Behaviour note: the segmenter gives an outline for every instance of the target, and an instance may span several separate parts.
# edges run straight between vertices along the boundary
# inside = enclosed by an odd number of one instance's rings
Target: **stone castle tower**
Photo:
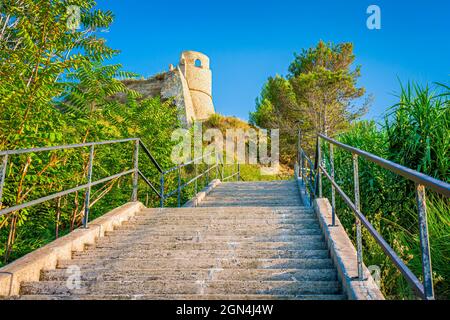
[[[181,55],[179,67],[188,84],[194,110],[197,120],[207,119],[212,114],[214,114],[214,107],[212,97],[212,73],[210,69],[210,65],[209,58],[205,55],[199,52],[191,51],[184,51]]]
[[[215,113],[212,96],[212,73],[210,69],[210,62],[208,56],[202,53],[193,51],[184,51],[181,55],[179,65],[175,67],[172,65],[169,66],[169,71],[158,74],[147,79],[139,80],[125,80],[124,82],[128,87],[141,93],[144,98],[158,96],[164,99],[172,98],[179,111],[179,118],[186,126],[190,125],[194,121],[200,121],[208,119],[211,115]]]

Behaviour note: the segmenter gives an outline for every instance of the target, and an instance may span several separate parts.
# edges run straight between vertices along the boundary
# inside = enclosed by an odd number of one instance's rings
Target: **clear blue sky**
[[[336,42],[350,41],[354,43],[357,64],[362,65],[362,77],[358,83],[375,96],[375,101],[367,117],[378,120],[385,110],[397,100],[395,96],[399,89],[398,77],[403,81],[411,80],[418,82],[449,82],[450,70],[450,0],[430,0],[426,1],[410,0],[318,0],[312,1],[294,0],[290,1],[244,0],[206,0],[186,1],[164,0],[99,0],[99,7],[111,9],[115,13],[116,19],[109,32],[104,34],[110,46],[123,52],[113,61],[122,63],[126,69],[147,76],[166,70],[170,63],[176,64],[182,50],[200,51],[210,56],[213,75],[213,95],[216,111],[223,114],[248,119],[248,113],[254,110],[255,101],[267,77],[278,74],[285,75],[294,53],[315,45],[320,40]],[[374,3],[381,8],[381,30],[370,30],[366,28],[366,8]]]

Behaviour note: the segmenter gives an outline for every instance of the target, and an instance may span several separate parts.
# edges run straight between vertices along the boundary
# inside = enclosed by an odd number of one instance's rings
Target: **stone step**
[[[267,258],[274,259],[278,258],[287,259],[318,258],[329,258],[328,250],[256,250],[252,251],[244,250],[162,250],[158,249],[146,250],[135,250],[126,245],[113,250],[105,249],[100,249],[82,252],[74,252],[72,255],[72,259],[96,259],[100,257],[109,257],[110,259],[127,258],[153,258],[157,259],[166,258],[219,258],[223,257],[227,258],[231,257],[240,258]]]
[[[273,223],[278,222],[280,223],[292,221],[313,220],[317,221],[317,217],[311,214],[306,215],[302,214],[274,214],[268,215],[264,214],[244,214],[236,213],[238,214],[228,213],[214,213],[208,214],[202,213],[204,214],[174,214],[146,216],[137,216],[130,219],[131,222],[135,221],[162,222],[166,221],[173,223],[186,223],[186,221],[193,222],[198,220],[201,221],[223,221],[223,223],[227,223],[238,222],[245,223],[248,221],[257,223],[259,220],[262,224],[266,221]]]
[[[298,235],[278,235],[274,236],[246,235],[212,235],[199,233],[194,235],[150,235],[146,236],[136,235],[133,239],[133,235],[122,235],[112,232],[111,236],[100,238],[97,243],[111,242],[128,243],[153,243],[158,246],[160,242],[166,243],[195,242],[199,243],[202,242],[269,242],[296,242],[300,243],[304,241],[312,242],[316,241],[321,242],[323,241],[323,236],[318,234]]]
[[[70,289],[66,281],[55,281],[23,282],[21,289],[20,295],[31,294],[36,294],[57,295],[70,294],[81,295],[102,293],[107,295],[120,293],[126,295],[141,294],[245,294],[287,295],[316,294],[337,294],[340,290],[340,284],[336,281],[238,281],[230,280],[224,281],[220,280],[204,281],[185,281],[181,280],[173,281],[139,281],[102,281],[96,282],[84,281],[80,281],[79,288]]]
[[[265,206],[271,206],[276,207],[282,205],[287,206],[291,206],[295,207],[301,204],[300,200],[296,201],[289,202],[281,200],[255,201],[250,200],[246,201],[235,200],[211,200],[211,201],[207,199],[199,203],[199,207],[230,207],[234,206],[245,207],[253,207],[258,205]]]
[[[275,269],[220,269],[174,270],[148,269],[139,269],[123,271],[111,271],[108,269],[81,269],[80,280],[87,281],[123,281],[128,279],[145,281],[156,280],[189,280],[193,281],[198,280],[232,280],[285,281],[289,280],[306,281],[333,281],[337,280],[337,272],[333,269],[322,269],[318,270],[304,269],[287,269],[283,270]],[[41,281],[66,281],[71,274],[68,269],[55,269],[41,272]]]
[[[285,206],[281,205],[276,207],[270,206],[266,207],[262,206],[247,207],[243,208],[235,207],[232,208],[228,207],[223,207],[207,208],[197,207],[163,208],[151,208],[143,209],[136,215],[145,214],[169,214],[173,213],[186,214],[190,212],[199,213],[210,213],[214,212],[233,213],[275,213],[298,213],[305,212],[310,213],[314,212],[312,208],[300,205],[295,207],[289,206]]]
[[[258,295],[243,295],[233,294],[219,295],[215,294],[191,295],[173,294],[169,295],[151,294],[139,294],[133,295],[119,294],[105,295],[94,294],[90,295],[23,295],[14,299],[25,300],[346,300],[347,296],[340,294],[334,294],[330,295],[322,294],[296,295],[266,295],[262,294]]]
[[[237,242],[218,242],[214,243],[208,242],[203,242],[197,243],[191,242],[169,243],[157,243],[157,247],[154,242],[148,243],[139,243],[133,244],[133,250],[148,250],[157,248],[161,250],[227,250],[236,248],[242,250],[303,250],[314,250],[327,249],[325,242],[323,241],[318,241],[310,242],[304,241],[300,243],[284,242],[243,242],[245,243]],[[86,245],[86,250],[105,249],[113,249],[124,245],[124,243],[113,242],[108,238],[102,238],[97,240],[97,244]]]
[[[256,192],[250,193],[246,192],[241,194],[239,193],[232,193],[226,194],[218,192],[213,192],[206,197],[205,201],[220,201],[224,200],[231,201],[229,200],[250,201],[266,202],[271,201],[280,202],[284,201],[300,203],[297,205],[301,206],[301,201],[298,193],[294,194],[287,193],[279,194],[275,194],[267,192],[261,193],[263,192]]]
[[[322,232],[319,226],[314,227],[309,225],[308,228],[292,229],[282,229],[262,228],[235,229],[229,228],[228,230],[223,228],[219,229],[208,229],[201,227],[197,227],[190,230],[186,230],[150,228],[146,229],[142,228],[136,230],[120,229],[105,232],[105,236],[121,236],[138,237],[167,236],[195,237],[200,236],[200,237],[219,236],[240,236],[244,237],[249,236],[260,236],[271,237],[280,236],[313,235],[321,235]]]
[[[113,270],[146,269],[204,269],[219,268],[228,269],[232,268],[249,269],[284,269],[288,268],[293,269],[328,269],[333,267],[331,259],[310,258],[306,259],[269,259],[247,258],[203,258],[193,259],[173,258],[157,259],[139,258],[111,259],[99,257],[98,259],[81,258],[58,261],[58,268],[67,268],[71,266],[77,266],[81,268],[109,268]]]
[[[286,232],[286,234],[296,234],[297,231],[299,235],[304,230],[320,230],[320,224],[316,221],[302,224],[286,224],[282,225],[272,224],[256,224],[252,225],[242,224],[207,224],[187,225],[189,224],[181,225],[164,225],[156,226],[150,223],[124,225],[116,227],[113,231],[108,231],[112,233],[117,232],[127,232],[131,234],[135,233],[156,232],[166,232],[167,235],[182,232],[195,232],[199,231],[211,233],[229,233],[232,231],[239,233],[246,231],[256,230],[260,233],[265,232],[276,232],[281,233]]]
[[[266,225],[283,227],[286,226],[298,227],[310,224],[318,224],[317,219],[310,217],[291,219],[262,219],[264,218],[254,219],[239,218],[231,219],[222,219],[198,217],[190,219],[188,217],[176,220],[172,218],[155,218],[149,219],[145,218],[131,219],[122,223],[122,226],[172,226],[177,226],[179,227],[184,226],[188,227],[199,226],[208,226],[215,227],[219,226],[226,227],[231,227],[247,225],[250,226],[262,226]]]

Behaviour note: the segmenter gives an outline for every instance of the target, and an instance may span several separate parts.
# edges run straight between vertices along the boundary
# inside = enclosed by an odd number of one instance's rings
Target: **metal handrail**
[[[47,147],[0,151],[0,156],[4,158],[0,166],[0,216],[1,216],[36,205],[41,203],[67,195],[81,190],[85,190],[85,201],[83,222],[83,226],[87,228],[90,206],[90,195],[91,187],[116,179],[129,174],[133,174],[133,187],[132,200],[137,202],[138,175],[142,177],[145,183],[149,185],[156,194],[159,195],[156,189],[139,169],[138,157],[139,147],[142,147],[145,152],[160,173],[162,170],[155,158],[151,154],[143,142],[138,138],[127,138],[125,139],[112,140],[97,142],[93,142]],[[16,155],[49,151],[64,150],[84,147],[90,147],[88,167],[87,183],[82,185],[33,200],[20,204],[1,209],[3,192],[6,176],[6,170],[9,156]],[[134,168],[92,182],[92,176],[94,156],[94,146],[124,143],[126,142],[135,142],[134,153]]]
[[[450,184],[414,170],[393,162],[364,151],[344,144],[330,138],[322,134],[319,134],[319,138],[320,137],[327,141],[352,153],[359,155],[372,162],[377,164],[382,167],[386,169],[418,184],[424,185],[432,190],[437,192],[447,197],[450,197]]]
[[[241,179],[240,174],[240,166],[238,163],[238,169],[236,173],[232,173],[229,177],[224,177],[224,170],[225,164],[219,161],[219,155],[212,151],[208,153],[201,156],[180,164],[162,172],[161,177],[161,189],[160,193],[161,197],[160,206],[164,208],[164,201],[172,196],[177,195],[177,203],[179,208],[181,205],[181,195],[184,188],[195,182],[195,193],[199,192],[198,191],[198,185],[197,181],[204,176],[206,176],[206,183],[209,184],[209,172],[216,168],[216,178],[218,178],[220,165],[222,166],[221,175],[222,181],[226,180],[237,175],[238,182]],[[176,189],[165,193],[164,186],[165,176],[170,173],[176,171],[177,171],[178,184]],[[190,164],[194,164],[195,168],[195,176],[187,182],[183,183],[181,181],[181,169],[185,167]],[[213,165],[208,164],[208,167],[201,173],[197,175],[197,162],[213,155],[215,155],[215,164]]]
[[[356,217],[357,235],[357,253],[358,275],[359,280],[363,280],[362,259],[362,242],[361,223],[374,238],[415,291],[421,298],[429,300],[434,299],[434,295],[430,251],[426,213],[425,186],[435,191],[446,197],[450,197],[450,184],[444,182],[377,156],[365,151],[341,143],[322,134],[317,136],[316,157],[314,166],[301,146],[301,131],[298,135],[298,159],[302,181],[307,193],[309,186],[310,199],[322,196],[322,173],[331,182],[332,194],[332,226],[335,226],[336,207],[335,202],[335,190],[342,197],[344,201],[354,213]],[[363,214],[360,207],[358,155],[392,172],[400,175],[416,183],[416,194],[418,207],[420,240],[422,255],[423,277],[423,283],[419,280],[378,232]],[[352,202],[336,182],[334,178],[334,154],[333,145],[352,153],[353,157],[355,202]],[[330,154],[331,174],[323,167],[321,152],[321,138],[330,143]],[[306,184],[306,160],[309,165],[309,175],[308,184]],[[314,178],[314,186],[311,184]]]
[[[39,152],[59,150],[79,148],[82,147],[89,147],[99,145],[103,145],[120,143],[132,141],[136,141],[141,140],[138,138],[128,138],[124,139],[112,140],[97,142],[93,142],[77,144],[73,144],[58,146],[45,147],[33,148],[13,150],[8,150],[0,151],[0,156],[10,155],[14,155],[30,153]]]
[[[0,216],[23,209],[57,198],[82,190],[86,190],[85,197],[85,209],[83,221],[83,226],[87,229],[89,210],[90,212],[90,191],[92,187],[126,175],[133,174],[133,184],[132,201],[137,201],[138,178],[140,177],[160,199],[161,207],[163,207],[166,199],[178,192],[178,205],[181,206],[180,199],[182,189],[194,182],[196,183],[196,193],[197,191],[197,180],[206,175],[209,177],[209,172],[216,168],[216,177],[218,176],[219,162],[216,155],[216,164],[201,173],[185,183],[181,185],[180,169],[190,164],[211,156],[215,152],[210,152],[197,158],[173,167],[165,171],[163,169],[140,138],[127,138],[122,139],[56,146],[0,151],[0,157],[3,159],[0,162]],[[4,184],[6,179],[6,172],[9,156],[31,153],[72,149],[90,147],[87,179],[87,183],[76,187],[13,206],[1,209]],[[94,181],[92,181],[92,175],[94,156],[94,150],[95,146],[112,144],[124,143],[127,142],[135,142],[134,153],[134,168],[129,170]],[[150,181],[139,168],[139,148],[141,148],[153,164],[161,176],[160,192]],[[178,169],[179,187],[175,191],[168,194],[164,194],[164,181],[166,175]],[[240,175],[239,164],[238,166],[238,179]],[[222,179],[224,165],[222,162]]]

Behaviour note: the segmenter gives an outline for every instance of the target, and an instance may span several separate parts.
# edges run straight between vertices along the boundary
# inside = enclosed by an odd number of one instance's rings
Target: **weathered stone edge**
[[[141,202],[131,202],[113,210],[89,223],[88,229],[81,228],[75,230],[67,235],[56,240],[32,252],[0,269],[0,297],[19,295],[20,285],[22,281],[39,281],[41,269],[55,269],[59,259],[71,259],[72,251],[83,251],[86,244],[93,244],[97,238],[103,237],[106,231],[111,231],[117,226],[128,220],[145,207]]]
[[[357,280],[357,255],[356,250],[337,216],[335,217],[336,226],[331,226],[332,222],[332,208],[327,198],[315,199],[313,205],[316,213],[322,230],[325,236],[326,242],[332,259],[338,271],[338,275],[343,287],[344,292],[350,300],[384,300],[385,298],[376,284],[368,269],[363,264],[364,281]]]
[[[198,193],[190,200],[183,205],[183,207],[197,207],[200,203],[200,202],[204,200],[207,195],[217,186],[221,184],[221,181],[218,179],[214,179],[201,191]]]

